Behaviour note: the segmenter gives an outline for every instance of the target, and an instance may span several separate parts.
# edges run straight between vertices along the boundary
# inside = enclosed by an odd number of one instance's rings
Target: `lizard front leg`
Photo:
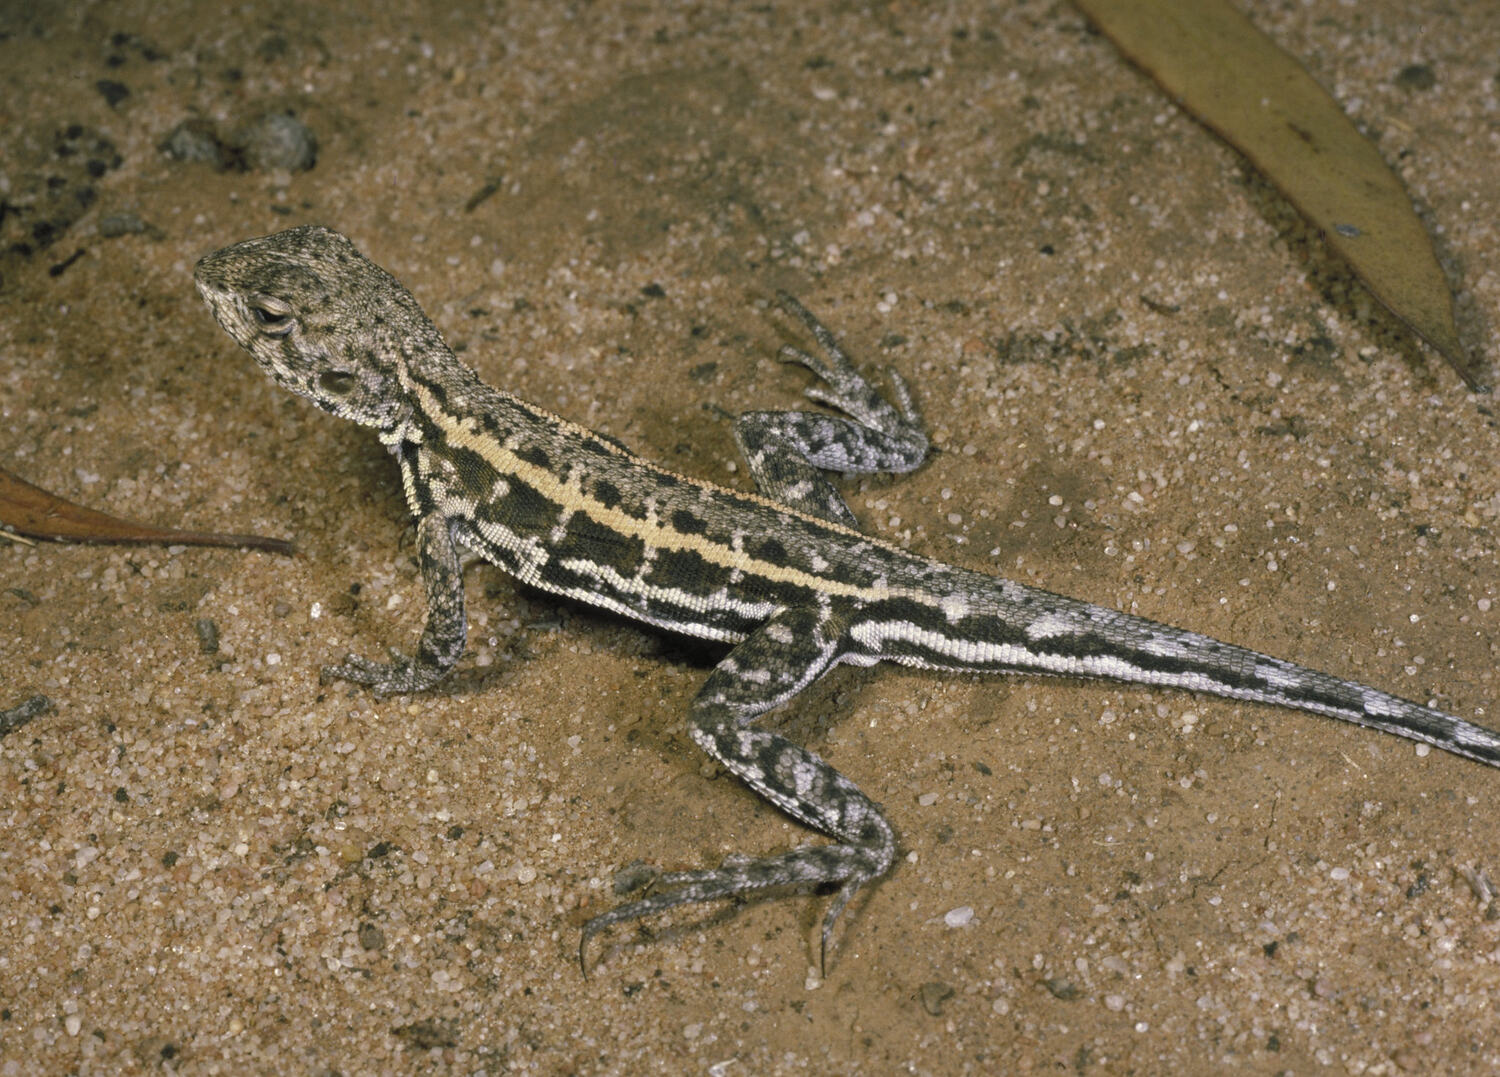
[[[323,669],[324,678],[336,678],[366,685],[380,695],[425,690],[444,676],[457,661],[465,648],[466,630],[462,569],[449,518],[436,510],[420,518],[417,530],[417,547],[428,603],[428,618],[414,656],[391,649],[392,662],[380,663],[350,653],[343,662]]]
[[[893,370],[890,374],[898,406],[892,406],[862,377],[829,330],[797,300],[785,293],[777,294],[783,308],[803,322],[814,337],[827,360],[786,345],[781,350],[782,358],[806,366],[825,384],[805,390],[808,397],[845,413],[849,418],[817,412],[751,412],[738,417],[734,434],[760,492],[786,505],[855,529],[859,526],[838,491],[819,470],[855,474],[910,471],[920,465],[928,452],[928,441],[906,385]]]
[[[580,963],[589,939],[612,925],[659,913],[682,904],[713,901],[767,888],[839,885],[839,891],[823,918],[821,945],[825,956],[836,919],[859,888],[885,875],[895,858],[896,838],[882,811],[849,780],[815,754],[777,734],[747,727],[756,718],[795,695],[833,667],[843,654],[842,627],[845,621],[826,608],[782,610],[734,649],[714,670],[693,702],[690,733],[697,744],[770,802],[805,824],[833,837],[832,844],[803,847],[760,859],[734,854],[715,869],[661,874],[652,881],[654,893],[588,920],[580,942]]]

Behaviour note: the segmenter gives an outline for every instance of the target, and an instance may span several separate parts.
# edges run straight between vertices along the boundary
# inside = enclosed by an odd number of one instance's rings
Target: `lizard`
[[[824,759],[759,722],[839,664],[863,667],[886,661],[929,670],[1073,675],[1179,688],[1321,714],[1412,739],[1493,766],[1500,766],[1500,734],[1429,706],[1196,633],[934,560],[864,533],[827,473],[911,472],[928,456],[929,443],[905,382],[891,370],[893,405],[864,379],[831,332],[798,301],[782,292],[778,302],[811,333],[822,355],[784,345],[781,358],[807,367],[817,379],[804,393],[827,411],[750,412],[737,418],[733,432],[759,492],[752,493],[677,474],[634,454],[621,443],[486,384],[454,354],[408,290],[334,230],[308,225],[237,243],[204,256],[195,267],[196,286],[218,323],[276,383],[334,415],[371,428],[396,459],[411,515],[429,612],[415,651],[380,662],[352,655],[322,673],[385,694],[427,690],[453,669],[466,645],[462,565],[477,555],[531,586],[662,629],[731,645],[690,704],[689,733],[699,747],[771,804],[830,840],[766,856],[730,855],[718,867],[658,874],[645,894],[594,916],[581,928],[580,964],[590,939],[608,928],[687,904],[786,891],[821,890],[833,894],[820,924],[825,959],[836,920],[857,891],[890,873],[898,848],[895,831],[882,808]]]

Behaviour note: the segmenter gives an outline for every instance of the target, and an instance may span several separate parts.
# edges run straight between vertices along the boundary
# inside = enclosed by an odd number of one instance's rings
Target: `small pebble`
[[[114,238],[125,235],[146,233],[149,225],[134,213],[123,212],[102,216],[98,223],[99,234],[105,238]]]
[[[39,694],[29,697],[9,710],[0,710],[0,737],[5,736],[21,727],[50,708],[52,704],[48,697]]]
[[[969,924],[974,919],[974,910],[971,906],[963,905],[948,911],[944,917],[945,924],[951,928],[958,928]]]
[[[176,160],[208,163],[221,170],[229,167],[231,155],[219,138],[212,125],[206,120],[196,118],[186,120],[174,127],[157,148],[166,156]]]
[[[264,114],[241,128],[233,140],[243,155],[246,166],[252,170],[269,171],[280,169],[294,172],[311,170],[316,163],[318,144],[313,132],[297,118],[284,113],[273,112]]]
[[[358,929],[358,941],[362,948],[368,951],[375,951],[382,950],[387,942],[384,933],[378,926],[368,922],[362,922]]]
[[[1043,982],[1044,987],[1056,998],[1065,1001],[1071,1001],[1078,997],[1078,988],[1068,980],[1060,978],[1049,978]]]
[[[121,102],[130,96],[130,89],[124,84],[115,80],[98,80],[95,84],[97,90],[104,98],[109,107],[114,108]]]
[[[945,983],[939,982],[929,982],[922,985],[918,993],[919,999],[925,1011],[932,1016],[941,1016],[944,1003],[955,995],[954,989]]]

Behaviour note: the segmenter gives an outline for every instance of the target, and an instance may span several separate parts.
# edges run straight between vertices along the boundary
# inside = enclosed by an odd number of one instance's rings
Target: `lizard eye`
[[[320,389],[332,396],[342,397],[350,394],[356,389],[359,383],[357,376],[353,373],[341,371],[327,371],[318,376],[318,385]]]
[[[248,304],[251,316],[258,328],[264,333],[271,336],[281,336],[290,332],[294,324],[290,305],[281,300],[266,296],[258,296],[251,299]]]

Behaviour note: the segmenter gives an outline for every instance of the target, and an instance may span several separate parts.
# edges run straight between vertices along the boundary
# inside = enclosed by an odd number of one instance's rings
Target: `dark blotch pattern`
[[[673,529],[685,535],[700,535],[706,532],[707,524],[704,519],[686,510],[679,509],[673,512],[670,517],[670,523]]]
[[[593,497],[606,508],[613,508],[619,505],[622,499],[621,491],[612,481],[602,479],[595,482],[591,492]]]

